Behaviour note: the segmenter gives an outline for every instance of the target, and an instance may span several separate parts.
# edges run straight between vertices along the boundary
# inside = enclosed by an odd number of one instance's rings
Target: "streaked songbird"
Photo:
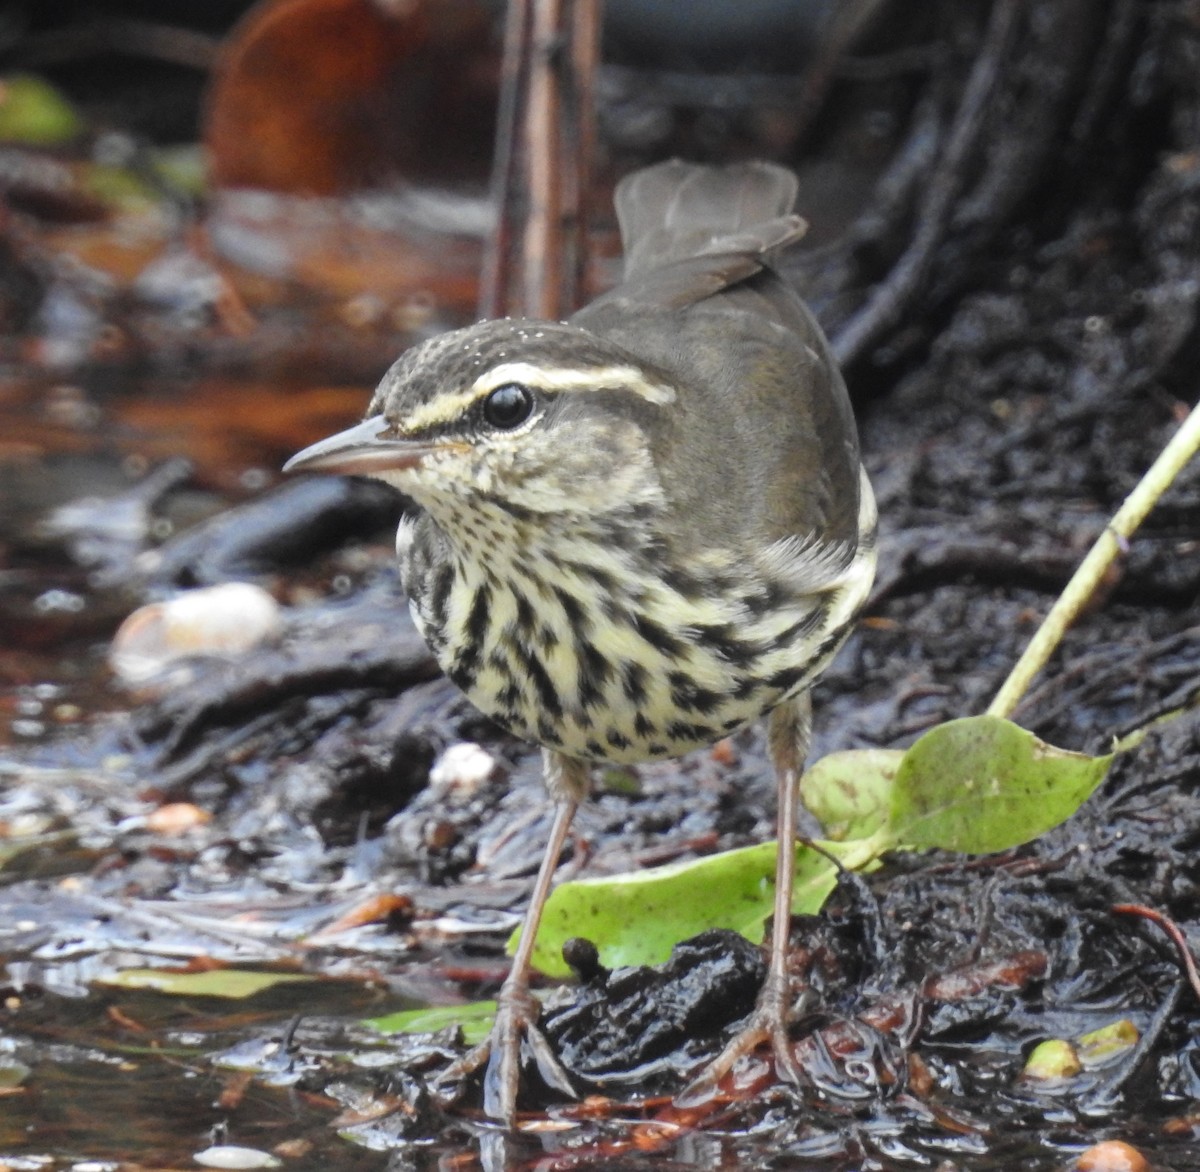
[[[480,710],[518,737],[540,744],[556,816],[490,1038],[448,1072],[456,1078],[486,1065],[483,1102],[488,1115],[511,1122],[516,1111],[522,1039],[528,1039],[553,1082],[571,1086],[537,1029],[538,1006],[529,989],[529,955],[575,809],[587,793],[590,765],[671,758],[716,741],[767,715],[769,755],[777,777],[779,841],[769,973],[752,1016],[689,1090],[711,1089],[740,1056],[769,1041],[783,1076],[799,1079],[787,1031],[793,993],[787,965],[799,781],[811,736],[810,687],[847,637],[867,597],[874,571],[876,514],[845,386],[817,322],[769,259],[803,235],[793,174],[766,162],[710,167],[671,161],[636,172],[619,184],[615,197],[625,256],[623,282],[565,321],[489,320],[434,338],[406,352],[382,379],[363,423],[301,451],[286,470],[369,475],[393,484],[420,508],[400,526],[397,545],[414,620],[446,673]]]

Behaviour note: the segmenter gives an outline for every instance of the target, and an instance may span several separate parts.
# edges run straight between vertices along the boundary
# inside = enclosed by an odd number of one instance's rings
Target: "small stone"
[[[188,802],[173,802],[159,807],[147,815],[145,822],[146,828],[153,833],[169,836],[180,835],[191,829],[207,824],[213,818],[210,813]]]
[[[466,795],[472,794],[493,775],[496,768],[496,760],[480,746],[472,742],[458,742],[447,747],[431,768],[429,778],[431,785],[440,790],[454,790]]]
[[[167,601],[145,605],[128,616],[115,634],[109,656],[110,666],[124,682],[137,685],[158,675],[177,660],[190,656],[238,657],[280,634],[282,627],[281,609],[273,597],[260,587],[250,583],[232,582],[183,593]]]
[[[196,1153],[192,1156],[196,1162],[207,1167],[229,1170],[244,1170],[279,1167],[281,1163],[279,1158],[266,1151],[235,1145],[217,1145]]]
[[[1089,1148],[1078,1157],[1075,1165],[1079,1172],[1148,1172],[1150,1165],[1139,1150],[1122,1141],[1104,1141]]]

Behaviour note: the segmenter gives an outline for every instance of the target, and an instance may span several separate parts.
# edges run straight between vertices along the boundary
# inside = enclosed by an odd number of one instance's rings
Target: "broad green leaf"
[[[601,963],[612,968],[665,962],[675,944],[713,927],[734,930],[756,943],[762,941],[765,921],[772,911],[775,845],[774,841],[709,857],[621,875],[567,882],[556,888],[547,902],[533,955],[533,964],[547,976],[567,976],[570,971],[562,958],[562,945],[572,937],[585,937],[597,946]],[[836,884],[837,870],[827,857],[802,846],[798,849],[793,911],[798,914],[816,913]],[[509,952],[514,951],[519,931],[509,941]]]
[[[474,1045],[486,1038],[495,1015],[496,1002],[489,1000],[453,1006],[428,1007],[394,1013],[380,1018],[366,1020],[365,1024],[383,1033],[433,1033],[450,1026],[461,1027],[464,1042],[468,1045]]]
[[[836,841],[869,837],[887,821],[891,803],[891,791],[899,765],[904,756],[903,750],[868,749],[837,752],[823,757],[805,772],[801,785],[801,795],[805,806],[819,821],[827,837]]]
[[[971,853],[987,853],[1006,849],[1030,841],[1070,817],[1097,787],[1111,765],[1112,755],[1093,757],[1052,747],[1018,726],[1000,717],[975,716],[940,724],[920,738],[905,754],[896,773],[889,822],[882,832],[893,844],[913,848],[936,848]]]
[[[127,969],[104,978],[99,983],[113,987],[129,989],[151,989],[171,995],[217,997],[231,999],[244,999],[277,985],[312,981],[317,978],[306,974],[228,969],[221,969],[199,972],[182,972],[158,969]]]
[[[838,754],[817,764],[804,780],[805,801],[842,840],[818,843],[852,870],[870,866],[884,852],[899,846],[987,853],[1029,841],[1069,817],[1101,782],[1112,756],[1092,757],[1053,748],[1007,720],[984,716],[954,721],[931,730],[906,752],[874,750]],[[711,928],[733,929],[758,944],[772,909],[775,843],[766,844],[631,874],[575,881],[556,888],[546,906],[533,955],[534,967],[553,977],[570,973],[561,955],[564,942],[577,935],[593,942],[605,967],[663,963],[676,943]],[[822,853],[802,845],[798,848],[794,914],[818,912],[837,881],[837,867]],[[520,933],[513,933],[508,950],[513,951]]]

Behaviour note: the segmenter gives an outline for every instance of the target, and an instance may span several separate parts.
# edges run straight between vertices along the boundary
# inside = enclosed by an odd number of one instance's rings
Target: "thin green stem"
[[[1180,472],[1200,449],[1200,407],[1198,403],[1100,535],[1035,634],[987,710],[988,715],[1009,717],[1032,680],[1044,666],[1067,630],[1093,595],[1098,584],[1126,545],[1127,541]]]

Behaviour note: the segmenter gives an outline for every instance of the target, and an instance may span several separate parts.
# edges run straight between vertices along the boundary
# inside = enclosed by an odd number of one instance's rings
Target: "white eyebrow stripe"
[[[501,363],[478,377],[470,390],[478,394],[485,394],[505,384],[516,383],[547,391],[560,391],[620,388],[637,394],[651,402],[662,404],[673,402],[675,398],[674,389],[668,385],[652,381],[636,366],[626,364],[601,367],[567,368],[545,368],[526,362]]]
[[[444,394],[414,410],[404,421],[405,432],[449,423],[460,417],[470,406],[502,385],[517,383],[548,392],[619,388],[638,395],[654,404],[668,404],[674,402],[676,395],[673,387],[650,379],[635,366],[627,364],[596,367],[547,369],[528,362],[509,362],[493,367],[481,374],[468,389],[454,394]]]

